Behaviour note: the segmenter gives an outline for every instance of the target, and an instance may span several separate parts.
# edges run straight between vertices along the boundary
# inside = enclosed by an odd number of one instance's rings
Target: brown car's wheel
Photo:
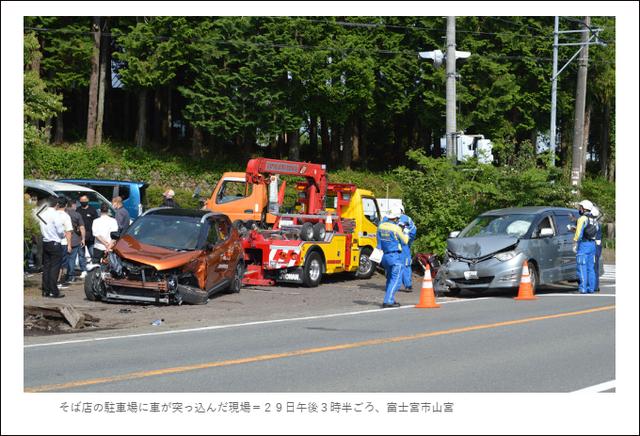
[[[101,274],[101,269],[98,267],[90,271],[85,278],[84,285],[84,291],[86,296],[88,300],[93,301],[99,301],[106,296],[106,292],[105,285],[102,279]]]
[[[203,305],[208,303],[208,297],[207,292],[198,288],[191,286],[179,284],[176,290],[180,293],[180,298],[183,303],[195,305]]]
[[[242,261],[238,261],[234,273],[234,275],[229,286],[228,291],[231,293],[239,293],[241,289],[242,285],[242,281],[244,273],[244,265]]]

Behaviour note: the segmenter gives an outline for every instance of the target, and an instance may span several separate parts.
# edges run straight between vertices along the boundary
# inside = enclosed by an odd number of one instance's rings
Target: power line
[[[324,20],[295,17],[305,21],[317,23],[332,24],[347,27],[374,28],[402,29],[405,30],[415,30],[436,31],[443,34],[447,32],[444,28],[436,27],[410,26],[395,25],[376,23],[364,23],[354,22],[338,21]],[[457,33],[465,33],[477,35],[485,35],[496,36],[496,35],[517,37],[543,39],[547,40],[551,37],[545,36],[538,36],[527,34],[522,34],[510,32],[487,32],[468,30],[463,30],[457,29]],[[288,19],[291,17],[276,17],[279,18]],[[540,32],[537,28],[536,31]]]
[[[488,18],[493,19],[507,23],[530,29],[543,35],[545,35],[545,39],[547,37],[545,33],[541,30],[532,26],[528,25],[524,23],[519,23],[496,16],[489,16],[485,18]]]

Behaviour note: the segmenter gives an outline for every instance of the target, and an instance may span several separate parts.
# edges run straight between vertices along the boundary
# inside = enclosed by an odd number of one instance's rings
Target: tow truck
[[[358,278],[369,278],[374,274],[376,265],[368,259],[376,244],[376,231],[381,216],[375,197],[371,191],[360,189],[355,184],[329,183],[325,164],[259,158],[249,160],[245,173],[225,173],[215,188],[211,197],[205,204],[205,208],[226,214],[237,224],[250,224],[249,228],[245,228],[243,242],[246,269],[243,281],[245,285],[272,285],[276,283],[296,283],[311,287],[318,286],[323,275],[347,271]],[[296,183],[297,199],[294,213],[281,212],[287,180],[279,180],[280,175],[301,176],[305,181]],[[231,183],[235,184],[230,192]]]

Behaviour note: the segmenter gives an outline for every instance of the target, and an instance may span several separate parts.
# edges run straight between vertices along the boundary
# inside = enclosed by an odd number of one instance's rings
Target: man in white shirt
[[[109,209],[108,205],[103,203],[100,208],[100,216],[92,222],[92,232],[95,239],[93,256],[92,261],[99,264],[104,256],[105,252],[110,252],[113,244],[110,234],[118,231],[118,224],[116,220],[109,215]]]
[[[73,226],[70,215],[67,213],[66,208],[69,203],[69,199],[65,197],[61,197],[58,202],[59,204],[63,198],[65,201],[65,207],[61,209],[56,209],[58,213],[60,213],[64,226],[65,236],[60,241],[62,248],[62,257],[58,280],[59,285],[57,286],[61,289],[65,289],[69,287],[69,282],[64,279],[68,274],[68,263],[72,248],[71,237],[67,237],[67,233],[72,236]]]
[[[71,224],[67,225],[66,221],[63,216],[66,203],[66,199],[62,198],[57,199],[53,197],[49,199],[49,206],[40,212],[38,216],[40,228],[43,239],[43,263],[42,286],[42,295],[46,297],[57,298],[62,298],[65,294],[61,294],[57,285],[57,281],[62,261],[63,251],[61,240],[64,239],[69,243],[71,236]]]

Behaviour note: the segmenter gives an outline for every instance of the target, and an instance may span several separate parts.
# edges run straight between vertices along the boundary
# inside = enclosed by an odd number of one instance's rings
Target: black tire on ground
[[[321,255],[317,252],[313,252],[309,253],[306,257],[303,269],[303,282],[306,287],[317,287],[321,281],[323,269],[323,263]]]
[[[104,285],[100,276],[101,270],[100,268],[95,268],[89,272],[85,278],[84,283],[84,291],[87,299],[91,301],[100,301],[105,295],[105,290]]]
[[[459,296],[461,292],[461,289],[457,288],[453,288],[455,289],[450,289],[446,292],[444,294],[448,296]]]
[[[310,222],[305,222],[302,226],[300,230],[300,235],[301,239],[305,241],[309,241],[313,240],[314,232],[313,228],[313,224]]]
[[[371,277],[374,273],[376,269],[376,264],[369,259],[373,249],[369,247],[363,247],[360,252],[359,266],[355,273],[355,277],[359,279],[367,279]]]
[[[239,293],[241,289],[242,285],[242,280],[244,273],[244,264],[241,259],[237,264],[234,273],[234,275],[229,285],[228,292],[231,293]]]
[[[198,288],[186,285],[179,285],[177,290],[180,294],[183,303],[195,305],[203,305],[208,303],[208,296],[206,292]]]
[[[324,228],[324,223],[320,222],[319,222],[313,225],[313,239],[316,241],[324,241],[326,233],[325,226]]]

